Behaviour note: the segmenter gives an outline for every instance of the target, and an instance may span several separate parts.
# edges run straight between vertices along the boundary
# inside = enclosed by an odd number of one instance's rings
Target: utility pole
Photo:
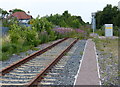
[[[95,13],[96,12],[92,13],[92,24],[93,34],[94,34],[96,27],[96,22],[95,17]]]
[[[118,8],[120,12],[120,0],[118,3]]]

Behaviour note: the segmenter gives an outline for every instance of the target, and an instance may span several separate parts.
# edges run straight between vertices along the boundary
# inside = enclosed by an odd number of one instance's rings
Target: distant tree
[[[98,11],[96,14],[96,22],[97,28],[100,28],[103,24],[102,20],[103,21],[102,15],[103,17],[102,11]]]
[[[19,12],[26,12],[24,10],[20,9],[14,9],[13,8],[12,13]]]
[[[78,19],[76,19],[72,21],[71,27],[74,28],[79,28],[81,25]]]
[[[118,20],[120,20],[120,19],[117,18],[119,18],[119,14],[118,7],[114,6],[113,8],[111,4],[108,4],[107,6],[103,8],[103,11],[98,11],[96,14],[96,22],[97,28],[101,28],[104,24],[114,24],[114,26],[120,26],[120,23]],[[117,23],[118,21],[119,23],[119,24]]]
[[[65,21],[63,20],[62,19],[59,23],[59,26],[62,27],[68,27]]]
[[[35,19],[30,20],[30,21],[32,25],[32,26],[36,28],[38,32],[47,31],[48,35],[49,34],[51,29],[52,29],[53,26],[51,22],[49,22],[46,18],[42,17],[44,18],[40,18],[39,16]]]
[[[4,10],[0,8],[0,14],[2,14],[2,10]]]
[[[0,13],[2,18],[5,18],[9,13],[7,11],[0,8]]]
[[[89,24],[89,22],[86,22],[86,24]]]
[[[66,18],[70,17],[72,15],[70,14],[69,14],[67,10],[63,12],[65,13],[61,14]]]
[[[52,14],[49,16],[45,18],[48,20],[48,21],[53,23],[54,25],[62,27],[67,27],[78,28],[82,25],[86,23],[82,20],[81,16],[72,16],[70,15],[72,14],[68,13],[67,9],[66,11],[64,11],[62,15],[57,14],[53,15]]]
[[[115,18],[114,17],[114,21],[113,19],[115,25],[119,27],[120,27],[120,11]]]
[[[76,16],[76,17],[83,26],[85,23],[82,19],[81,16]]]

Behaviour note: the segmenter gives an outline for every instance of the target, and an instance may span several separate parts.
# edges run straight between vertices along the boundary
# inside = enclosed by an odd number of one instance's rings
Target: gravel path
[[[15,54],[12,54],[14,55],[7,60],[5,61],[0,61],[0,65],[3,65],[1,66],[0,66],[0,70],[15,62],[20,60],[26,57],[27,56],[28,56],[33,53],[38,51],[39,50],[43,49],[48,46],[49,46],[54,43],[60,40],[62,39],[59,39],[59,40],[53,41],[48,43],[42,44],[36,47],[38,50],[29,50],[25,52],[20,53],[19,55]]]

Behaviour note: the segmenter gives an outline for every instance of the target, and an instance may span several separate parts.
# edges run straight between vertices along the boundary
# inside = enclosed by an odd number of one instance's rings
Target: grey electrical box
[[[105,35],[106,37],[110,37],[113,36],[113,24],[105,24]]]

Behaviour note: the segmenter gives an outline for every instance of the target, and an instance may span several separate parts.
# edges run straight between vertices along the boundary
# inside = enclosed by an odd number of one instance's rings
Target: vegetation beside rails
[[[96,29],[95,33],[96,33],[100,36],[105,36],[105,27],[104,26],[100,29]],[[118,32],[120,28],[120,27],[115,26],[114,28],[113,26],[113,36],[119,36],[119,32]]]
[[[95,41],[96,47],[97,48],[98,60],[100,68],[100,72],[102,85],[117,85],[119,84],[118,79],[119,74],[120,76],[120,72],[118,70],[118,39],[114,39],[106,38],[102,39],[94,38],[93,41]]]
[[[65,12],[61,15],[58,14],[54,15],[51,14],[50,16],[40,17],[38,15],[38,17],[34,19],[34,18],[29,21],[29,23],[31,26],[32,27],[28,27],[21,25],[20,24],[16,18],[10,18],[9,20],[5,18],[2,18],[2,25],[5,27],[9,27],[9,31],[7,35],[2,37],[2,47],[0,48],[2,51],[0,54],[3,56],[0,59],[0,61],[3,61],[9,59],[9,57],[13,55],[14,54],[20,54],[18,53],[26,51],[30,49],[35,49],[34,47],[38,46],[40,44],[56,40],[61,38],[68,37],[74,38],[85,39],[88,37],[89,33],[88,33],[90,29],[88,29],[90,28],[85,26],[90,25],[85,23],[80,16],[73,16],[67,11],[63,11]],[[61,31],[61,32],[54,31],[54,27],[55,29],[56,27],[63,28],[63,29],[59,31]],[[8,12],[3,10],[3,17],[5,17],[8,13]],[[13,9],[13,12],[19,11],[23,11],[24,10],[17,9]],[[73,31],[68,31],[70,30],[65,28],[69,28],[73,29]],[[86,32],[81,32],[80,30],[84,31]],[[66,31],[62,31],[64,28],[65,30]],[[77,27],[77,31],[75,30]]]
[[[12,57],[12,54],[19,54],[20,52],[24,52],[30,49],[35,50],[34,46],[35,47],[39,45],[39,44],[46,43],[50,41],[56,40],[62,38],[66,37],[77,38],[82,39],[84,38],[82,34],[77,33],[73,32],[61,34],[57,33],[56,34],[55,36],[51,37],[45,32],[40,34],[38,34],[36,30],[32,29],[33,30],[28,30],[26,29],[22,31],[18,29],[15,31],[16,30],[12,31],[10,29],[9,34],[9,35],[3,37],[2,40],[2,50],[1,54],[2,56],[0,60],[5,61],[3,60],[7,60],[11,55]]]
[[[44,31],[39,32],[36,27],[32,26],[34,27],[30,27],[20,26],[17,21],[15,21],[13,22],[15,23],[10,25],[10,29],[7,35],[2,37],[2,58],[0,58],[0,60],[4,61],[5,60],[6,60],[11,56],[13,55],[11,54],[15,54],[26,51],[29,49],[35,49],[33,48],[42,43],[45,43],[52,40],[49,38],[50,36],[51,38],[52,34],[48,34],[46,30],[46,34],[40,34]],[[52,39],[54,38],[51,39],[54,40],[57,38]],[[48,25],[47,22],[46,25]],[[52,33],[52,31],[50,32]]]
[[[95,41],[97,49],[100,50],[104,51],[105,52],[109,52],[113,53],[114,56],[118,56],[118,39],[106,38],[102,39],[94,38],[93,40]]]
[[[14,54],[19,54],[21,52],[28,51],[26,50],[32,49],[34,50],[35,48],[34,47],[38,46],[40,44],[55,40],[66,37],[76,38],[83,39],[86,34],[84,33],[74,32],[76,31],[70,32],[66,32],[60,33],[53,30],[53,26],[52,23],[47,21],[46,18],[35,18],[37,19],[32,19],[32,27],[20,26],[17,21],[14,21],[14,23],[10,25],[10,29],[7,35],[2,37],[2,49],[1,47],[2,51],[1,53],[2,57],[0,59],[2,61],[6,61],[4,60],[10,59],[8,58]]]

